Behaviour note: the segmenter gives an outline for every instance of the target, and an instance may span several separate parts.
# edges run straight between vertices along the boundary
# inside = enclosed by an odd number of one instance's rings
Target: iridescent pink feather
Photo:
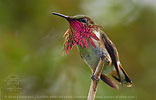
[[[94,34],[90,28],[94,28],[94,26],[86,25],[76,20],[72,20],[74,21],[70,21],[70,25],[68,30],[66,32],[64,36],[65,37],[66,37],[65,43],[64,46],[64,53],[65,51],[67,55],[68,53],[68,51],[73,48],[73,46],[77,44],[78,46],[79,44],[82,48],[86,47],[84,48],[88,49],[88,45],[87,41],[89,41],[92,45],[92,46],[96,48],[96,47],[92,39],[92,38],[98,41],[99,41],[99,38]]]

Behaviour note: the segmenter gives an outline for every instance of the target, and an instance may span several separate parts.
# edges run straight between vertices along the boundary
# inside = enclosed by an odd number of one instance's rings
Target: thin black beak
[[[69,16],[64,15],[59,13],[53,12],[52,13],[52,14],[62,17],[66,19],[69,19]]]

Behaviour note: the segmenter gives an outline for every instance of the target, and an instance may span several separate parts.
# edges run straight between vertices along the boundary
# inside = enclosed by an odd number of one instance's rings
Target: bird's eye
[[[87,23],[87,19],[85,18],[81,18],[80,21],[84,23]]]

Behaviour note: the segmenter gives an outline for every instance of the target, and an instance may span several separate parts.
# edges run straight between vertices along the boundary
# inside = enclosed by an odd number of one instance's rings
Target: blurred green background
[[[71,50],[68,55],[62,56],[64,39],[63,35],[68,27],[68,22],[61,18],[51,14],[51,12],[57,12],[69,15],[73,15],[82,14],[87,15],[94,19],[96,23],[102,26],[104,30],[113,42],[115,43],[120,55],[120,59],[125,69],[133,81],[134,85],[130,88],[120,86],[120,90],[115,90],[100,81],[97,93],[97,99],[101,97],[107,100],[134,100],[152,100],[156,99],[155,95],[156,91],[156,50],[156,0],[0,0],[0,95],[1,99],[18,100],[27,100],[31,99],[34,100],[42,99],[50,100],[57,99],[55,100],[69,99],[73,100],[82,99],[86,99],[89,90],[91,79],[91,72],[88,66],[84,63],[80,57],[76,47]],[[17,96],[23,96],[23,99],[19,97]]]

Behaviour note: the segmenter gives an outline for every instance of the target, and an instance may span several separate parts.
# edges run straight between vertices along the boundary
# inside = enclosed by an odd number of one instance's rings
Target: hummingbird
[[[102,27],[94,22],[94,20],[90,18],[91,17],[85,15],[81,15],[69,16],[54,12],[51,13],[58,16],[59,16],[65,19],[69,22],[69,27],[65,33],[64,36],[65,40],[64,47],[64,53],[67,54],[69,50],[72,50],[73,46],[77,46],[79,52],[81,57],[84,61],[90,68],[92,72],[93,73],[94,73],[100,59],[100,58],[105,57],[106,59],[106,63],[104,64],[102,72],[100,78],[103,81],[108,85],[115,89],[119,89],[119,87],[115,81],[113,80],[115,80],[121,84],[122,86],[124,85],[128,87],[130,87],[132,86],[132,82],[130,78],[123,68],[119,59],[119,55],[117,50],[114,44],[109,38],[103,30],[102,32]]]

